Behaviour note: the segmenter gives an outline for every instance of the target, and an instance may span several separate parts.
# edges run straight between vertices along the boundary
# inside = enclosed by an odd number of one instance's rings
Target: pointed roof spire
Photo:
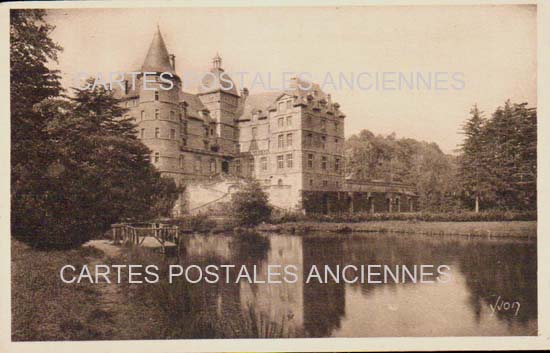
[[[212,61],[213,63],[213,68],[217,69],[221,69],[222,59],[219,54],[220,53],[216,53],[216,55],[213,59]]]
[[[155,33],[142,67],[142,72],[166,72],[175,73],[171,64],[169,54],[164,41],[161,34],[159,25],[157,23],[157,30]]]

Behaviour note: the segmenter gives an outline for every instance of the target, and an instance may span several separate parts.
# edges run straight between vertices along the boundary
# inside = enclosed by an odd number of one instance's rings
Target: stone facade
[[[216,54],[210,73],[204,77],[196,94],[183,92],[181,79],[176,72],[174,56],[169,54],[161,34],[157,30],[140,72],[148,72],[145,90],[143,75],[138,75],[135,86],[130,87],[130,78],[123,82],[125,89],[116,92],[123,105],[128,108],[128,116],[135,120],[139,138],[151,149],[151,161],[164,176],[173,177],[177,184],[187,187],[186,191],[201,190],[200,195],[221,195],[198,184],[211,184],[219,179],[234,178],[254,178],[260,181],[269,194],[272,204],[280,208],[328,212],[350,208],[350,186],[344,175],[344,115],[337,104],[316,85],[294,79],[288,91],[250,94],[246,88],[239,92],[229,76],[223,71],[221,58]],[[175,209],[175,214],[191,211],[189,199],[194,197],[184,192],[179,199]],[[166,72],[172,74],[171,78],[161,74]],[[204,199],[204,204],[215,201]],[[355,191],[356,196],[365,191]]]

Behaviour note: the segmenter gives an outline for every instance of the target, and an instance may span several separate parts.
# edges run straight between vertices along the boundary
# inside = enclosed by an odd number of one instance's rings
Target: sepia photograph
[[[540,304],[549,298],[540,295],[541,248],[538,236],[538,201],[545,201],[537,180],[538,147],[544,140],[538,129],[538,88],[540,57],[540,3],[372,4],[305,3],[188,5],[183,2],[103,2],[12,3],[3,8],[9,30],[5,99],[9,110],[9,146],[6,151],[6,218],[6,289],[9,293],[6,346],[31,352],[47,351],[45,342],[98,342],[94,352],[123,352],[119,340],[130,346],[153,339],[165,351],[216,351],[238,348],[237,338],[251,340],[247,349],[268,350],[258,342],[302,342],[295,351],[332,350],[350,338],[426,338],[493,339],[495,350],[501,338],[544,338]],[[299,340],[307,338],[336,339],[332,345]],[[180,339],[195,346],[177,345]]]

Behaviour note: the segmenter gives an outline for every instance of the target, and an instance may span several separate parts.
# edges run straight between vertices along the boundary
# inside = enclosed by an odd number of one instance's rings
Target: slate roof
[[[171,64],[169,54],[165,43],[160,32],[160,28],[157,28],[145,59],[141,69],[142,72],[169,72],[175,75],[175,72]]]

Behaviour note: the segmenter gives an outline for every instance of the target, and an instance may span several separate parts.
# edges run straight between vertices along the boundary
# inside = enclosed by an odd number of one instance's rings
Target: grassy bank
[[[12,339],[16,341],[101,339],[110,335],[104,323],[109,321],[110,315],[100,307],[98,289],[89,283],[84,283],[71,285],[65,284],[59,279],[59,269],[68,263],[78,267],[94,258],[103,257],[101,252],[91,248],[82,248],[75,250],[43,251],[35,250],[20,242],[12,239],[11,243],[12,285]]]
[[[300,222],[290,222],[278,224],[265,224],[258,226],[258,230],[268,232],[298,234],[309,234],[321,232],[328,232],[347,233],[354,232],[387,233],[418,234],[440,236],[468,236],[501,237],[535,238],[537,234],[537,221],[514,221],[492,222],[430,222],[408,221],[379,221],[348,223],[302,221]]]

